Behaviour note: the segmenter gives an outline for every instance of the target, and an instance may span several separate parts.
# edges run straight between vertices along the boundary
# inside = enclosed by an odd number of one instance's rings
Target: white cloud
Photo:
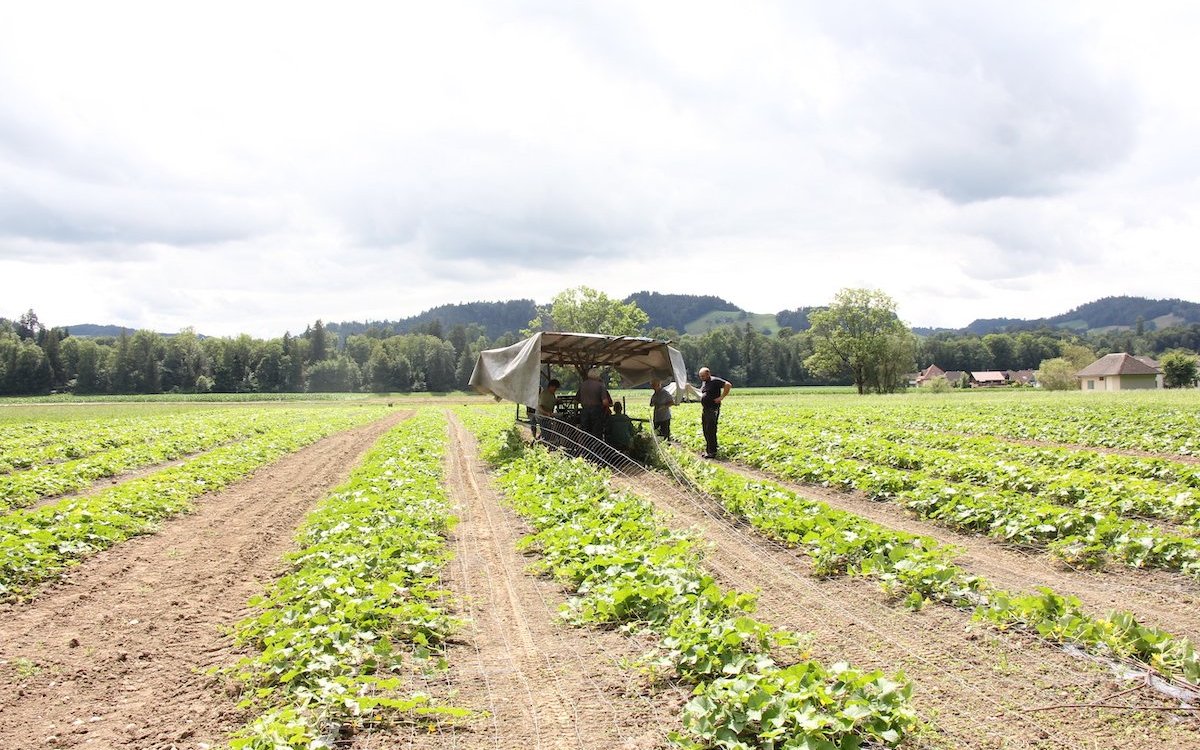
[[[621,294],[642,290],[719,295],[758,313],[827,302],[841,286],[871,286],[889,292],[914,325],[964,325],[974,318],[1051,315],[1103,294],[1195,297],[1200,157],[1191,144],[1200,121],[1200,101],[1189,78],[1200,62],[1193,44],[1200,16],[1189,4],[764,3],[735,9],[718,3],[461,2],[426,4],[363,3],[345,8],[303,3],[208,4],[108,3],[65,6],[9,5],[0,14],[0,315],[13,316],[32,306],[49,323],[109,322],[171,330],[190,325],[205,333],[281,334],[313,321],[403,317],[445,302],[532,297],[540,301],[579,283]]]

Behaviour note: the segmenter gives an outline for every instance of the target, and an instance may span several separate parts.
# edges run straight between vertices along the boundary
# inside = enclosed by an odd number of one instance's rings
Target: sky
[[[843,287],[878,288],[896,300],[901,318],[913,326],[962,327],[977,318],[1052,316],[1106,295],[1200,300],[1200,4],[1189,2],[778,1],[774,2],[541,1],[104,3],[0,0],[0,317],[14,318],[32,308],[46,326],[94,323],[217,335],[297,333],[314,321],[396,320],[445,303],[530,298],[543,305],[564,289],[586,284],[616,298],[638,291],[715,295],[760,314],[826,303]]]

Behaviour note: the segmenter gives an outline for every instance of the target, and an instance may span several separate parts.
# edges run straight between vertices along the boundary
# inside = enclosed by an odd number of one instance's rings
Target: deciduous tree
[[[1176,350],[1163,355],[1160,361],[1160,365],[1164,376],[1164,385],[1168,388],[1179,388],[1195,386],[1200,369],[1198,365],[1196,355],[1185,351]]]
[[[879,392],[893,392],[899,384],[896,375],[914,368],[915,342],[909,329],[897,318],[895,302],[883,291],[868,289],[843,289],[836,295],[833,303],[826,309],[812,312],[808,316],[812,329],[814,352],[804,363],[814,372],[833,377],[848,374],[861,395],[872,387]]]
[[[1078,388],[1078,381],[1075,375],[1082,367],[1077,366],[1066,357],[1056,357],[1042,361],[1036,373],[1037,379],[1042,388],[1048,390],[1069,390]]]
[[[649,321],[649,317],[634,302],[624,303],[588,286],[579,286],[562,292],[555,296],[548,308],[539,308],[539,314],[530,322],[526,334],[543,330],[554,330],[596,334],[636,336],[642,333]]]

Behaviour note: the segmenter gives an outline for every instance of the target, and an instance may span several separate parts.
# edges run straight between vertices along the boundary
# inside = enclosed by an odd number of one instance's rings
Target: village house
[[[1105,355],[1080,371],[1076,375],[1080,382],[1080,388],[1084,391],[1113,391],[1137,389],[1154,389],[1163,387],[1163,374],[1156,361],[1147,357],[1136,357],[1124,352]]]
[[[995,387],[1008,385],[1008,376],[1006,371],[974,371],[970,373],[970,381],[971,387]]]
[[[1037,386],[1035,370],[971,371],[944,371],[934,363],[920,372],[909,376],[909,384],[918,387],[931,385],[936,382],[944,381],[955,387],[989,387],[1006,386],[1015,384]]]

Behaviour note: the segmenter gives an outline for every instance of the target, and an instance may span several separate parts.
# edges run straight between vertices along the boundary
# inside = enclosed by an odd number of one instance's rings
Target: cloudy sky
[[[468,1],[352,3],[73,3],[0,0],[0,316],[13,318],[32,307],[45,324],[114,323],[169,332],[188,326],[211,335],[277,336],[312,322],[401,318],[444,303],[525,298],[545,302],[562,289],[585,284],[619,297],[640,290],[719,295],[755,313],[826,303],[842,287],[874,287],[889,293],[912,325],[959,327],[978,317],[1041,317],[1111,294],[1200,299],[1200,44],[1200,5],[1192,2],[660,2]]]

